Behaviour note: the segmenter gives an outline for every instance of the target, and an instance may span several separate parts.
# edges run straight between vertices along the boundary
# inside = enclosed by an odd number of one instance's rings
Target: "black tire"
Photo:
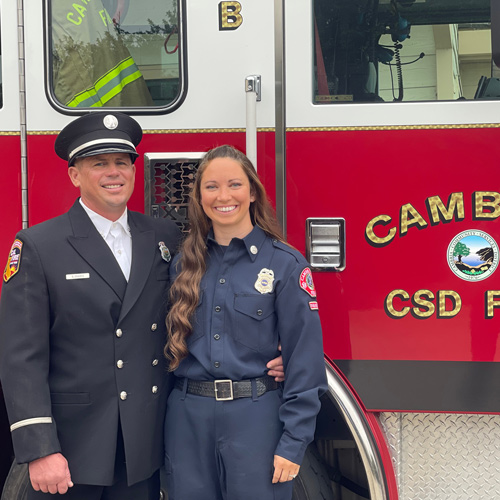
[[[328,475],[326,467],[313,442],[308,448],[300,468],[299,475],[294,480],[292,500],[338,500],[334,495]]]
[[[29,483],[28,470],[27,464],[18,464],[13,461],[3,489],[2,495],[0,500],[26,500]]]

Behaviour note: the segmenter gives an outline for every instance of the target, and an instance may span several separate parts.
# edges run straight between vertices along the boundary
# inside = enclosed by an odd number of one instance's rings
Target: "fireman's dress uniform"
[[[51,4],[52,13],[53,55],[53,81],[55,97],[63,104],[69,107],[97,107],[110,106],[114,107],[153,106],[153,100],[144,79],[111,19],[100,0],[93,0],[75,10],[74,3],[63,0],[53,0]]]
[[[165,428],[167,485],[170,500],[202,499],[207,500],[242,500],[291,499],[292,482],[272,484],[274,453],[300,465],[308,443],[313,439],[316,416],[320,407],[319,395],[326,390],[326,384],[321,331],[313,282],[307,262],[299,252],[269,237],[257,226],[243,239],[233,239],[227,248],[220,247],[212,237],[208,238],[207,270],[201,282],[201,297],[194,321],[194,330],[188,341],[189,355],[175,372],[176,384],[169,398]],[[233,384],[235,400],[217,401],[212,389],[197,381],[236,380],[252,380],[243,384]],[[266,376],[266,362],[279,354],[278,342],[281,342],[286,378],[282,388],[273,387],[274,380]],[[227,382],[218,382],[218,397],[230,397]],[[176,273],[175,259],[170,271],[173,279]],[[267,391],[259,396],[266,385]]]
[[[126,478],[129,484],[144,482],[162,466],[164,457],[163,438],[164,413],[170,387],[164,359],[166,300],[171,259],[166,247],[173,253],[177,247],[180,233],[173,222],[128,211],[132,250],[132,259],[128,283],[110,248],[78,200],[67,213],[19,232],[10,254],[5,272],[0,303],[0,376],[9,418],[16,459],[22,464],[60,451],[67,460],[74,485],[63,498],[96,498],[81,492],[75,497],[77,489],[116,484],[116,471],[124,472],[123,462],[119,463],[120,446],[123,442],[122,460],[126,460]],[[99,131],[95,122],[103,124],[103,116],[124,118],[119,114],[92,113],[73,122],[58,135],[68,141],[68,151],[79,148],[115,147],[103,128]],[[114,134],[122,147],[127,137],[118,126],[107,132]],[[72,142],[72,135],[79,133],[84,139],[80,142]],[[53,495],[32,492],[48,500]]]

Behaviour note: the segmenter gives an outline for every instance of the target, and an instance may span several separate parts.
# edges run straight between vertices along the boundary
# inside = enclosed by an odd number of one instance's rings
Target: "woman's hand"
[[[274,472],[272,480],[272,483],[285,482],[290,481],[296,477],[299,472],[300,466],[282,457],[275,455],[274,458]]]

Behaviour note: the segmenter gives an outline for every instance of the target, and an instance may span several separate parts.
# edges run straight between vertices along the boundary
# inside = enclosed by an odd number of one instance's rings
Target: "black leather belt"
[[[207,397],[214,397],[219,401],[228,401],[239,398],[252,397],[252,380],[256,382],[257,396],[262,396],[265,392],[277,389],[279,384],[272,377],[267,376],[258,378],[239,381],[234,381],[227,379],[223,379],[212,381],[199,381],[188,379],[187,384],[187,393]],[[175,384],[176,389],[184,390],[185,378],[177,378]]]

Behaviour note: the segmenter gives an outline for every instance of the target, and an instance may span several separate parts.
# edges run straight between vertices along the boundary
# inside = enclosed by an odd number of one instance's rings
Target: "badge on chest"
[[[270,293],[273,291],[274,273],[273,271],[266,268],[263,268],[258,274],[257,280],[254,285],[256,290],[260,292],[261,294]]]

